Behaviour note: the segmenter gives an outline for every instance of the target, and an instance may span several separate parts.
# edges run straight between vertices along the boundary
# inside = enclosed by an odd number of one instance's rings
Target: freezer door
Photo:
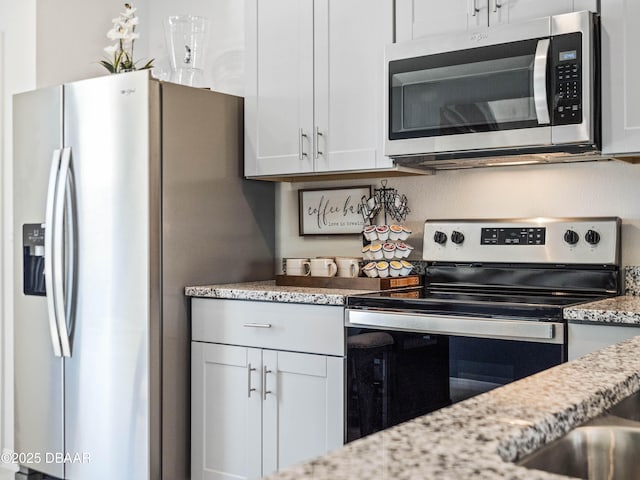
[[[45,209],[51,164],[60,159],[62,143],[62,87],[52,87],[14,96],[14,162],[13,167],[14,297],[14,368],[15,452],[20,454],[21,465],[57,477],[64,477],[64,464],[50,456],[64,451],[63,427],[63,360],[53,352],[61,350],[55,323],[51,323],[48,314],[48,298],[41,295],[42,289],[37,292],[25,287],[25,266],[41,257],[44,250],[24,248],[29,236],[42,237],[42,232],[37,228],[45,222]]]
[[[70,460],[66,465],[66,478],[73,480],[142,480],[150,478],[149,387],[150,268],[149,109],[149,81],[147,72],[135,72],[87,80],[64,86],[64,144],[71,149],[71,173],[75,187],[77,256],[75,321],[71,325],[71,356],[65,359],[65,448]]]

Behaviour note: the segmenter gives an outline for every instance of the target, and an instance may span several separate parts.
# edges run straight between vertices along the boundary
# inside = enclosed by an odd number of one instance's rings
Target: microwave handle
[[[540,39],[537,44],[535,55],[533,74],[533,79],[534,101],[537,119],[539,124],[549,124],[550,120],[549,109],[547,99],[547,73],[548,55],[550,39]]]

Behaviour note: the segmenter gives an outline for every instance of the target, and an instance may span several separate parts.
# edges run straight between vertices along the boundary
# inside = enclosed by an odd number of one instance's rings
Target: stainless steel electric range
[[[427,263],[422,287],[385,291],[348,297],[345,318],[347,333],[347,442],[562,363],[567,359],[567,335],[563,312],[564,307],[620,294],[620,218],[584,218],[566,219],[534,218],[526,219],[429,220],[425,222],[423,258]]]

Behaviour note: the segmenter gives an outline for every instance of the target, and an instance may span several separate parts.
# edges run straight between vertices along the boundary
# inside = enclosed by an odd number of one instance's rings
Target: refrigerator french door
[[[130,478],[150,478],[149,443],[160,438],[159,432],[151,436],[149,395],[152,387],[148,364],[152,355],[149,343],[150,302],[143,301],[156,286],[151,284],[150,226],[153,207],[149,188],[152,165],[149,161],[149,82],[140,75],[138,79],[120,78],[80,82],[16,97],[16,164],[16,232],[27,222],[35,226],[44,219],[44,262],[45,296],[15,295],[15,362],[16,452],[34,454],[26,466],[59,478],[119,478],[125,464]],[[28,184],[41,186],[28,189],[29,195],[23,195]],[[42,158],[51,158],[47,169],[42,163]],[[25,279],[16,278],[17,286]]]
[[[15,451],[23,454],[20,467],[25,474],[33,471],[68,480],[157,479],[189,479],[189,328],[188,303],[183,293],[186,285],[266,279],[273,276],[273,187],[243,180],[240,169],[242,137],[242,98],[152,80],[145,71],[81,81],[14,96],[14,192],[15,272],[14,277]],[[242,259],[229,253],[231,246],[242,249]]]

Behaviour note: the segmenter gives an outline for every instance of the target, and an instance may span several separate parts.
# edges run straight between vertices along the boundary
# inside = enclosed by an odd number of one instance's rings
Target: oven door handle
[[[560,344],[564,343],[564,326],[560,323],[498,319],[475,317],[439,316],[374,311],[346,310],[346,326],[366,327],[393,330],[418,332],[513,340]]]
[[[539,124],[550,124],[550,119],[547,95],[547,73],[548,55],[550,39],[546,38],[538,41],[535,54],[533,76],[534,103],[536,112],[537,120]]]

